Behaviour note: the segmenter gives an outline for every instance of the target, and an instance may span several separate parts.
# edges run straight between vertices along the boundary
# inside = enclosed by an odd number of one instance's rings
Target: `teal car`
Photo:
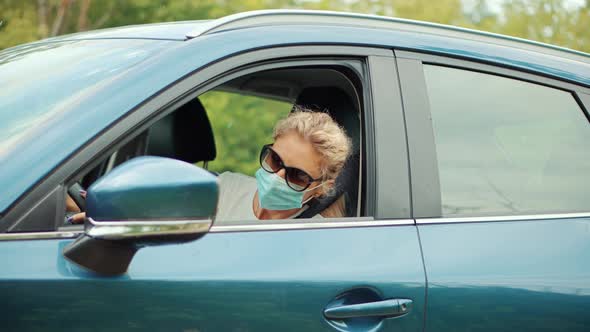
[[[61,36],[0,51],[0,330],[5,331],[421,331],[589,331],[590,325],[590,55],[536,42],[436,24],[357,14],[315,11],[273,10],[242,13],[214,20],[132,26]],[[333,195],[317,201],[296,220],[217,220],[218,181],[209,165],[235,155],[258,158],[242,144],[228,152],[219,144],[254,126],[262,131],[273,127],[263,119],[287,115],[293,104],[312,104],[328,111],[353,139],[353,151]],[[311,218],[341,197],[345,197],[347,216],[340,218]],[[256,99],[273,107],[255,110],[237,107],[232,98]],[[72,206],[87,216],[84,226],[66,223]],[[223,117],[226,127],[214,125]]]

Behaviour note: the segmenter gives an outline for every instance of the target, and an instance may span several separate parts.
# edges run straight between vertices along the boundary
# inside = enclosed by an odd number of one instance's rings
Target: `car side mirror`
[[[209,230],[216,212],[218,196],[217,178],[209,172],[191,164],[168,158],[146,156],[135,158],[120,165],[89,187],[87,191],[85,231],[81,236],[64,249],[64,256],[71,261],[91,271],[105,275],[117,275],[125,273],[136,252],[145,246],[180,243],[195,240],[206,234]]]

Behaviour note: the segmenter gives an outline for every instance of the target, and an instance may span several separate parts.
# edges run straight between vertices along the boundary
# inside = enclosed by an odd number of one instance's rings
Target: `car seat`
[[[203,161],[205,169],[208,162],[216,159],[216,148],[213,133],[209,119],[203,106],[199,99],[195,98],[160,120],[150,127],[148,135],[147,151],[147,155],[166,157],[177,159],[190,163],[194,163]]]
[[[360,149],[360,129],[359,102],[350,96],[340,88],[330,87],[311,87],[303,90],[296,99],[295,105],[315,109],[326,112],[341,126],[345,129],[352,142],[352,149],[351,154],[335,182],[335,189],[332,195],[312,200],[308,204],[308,208],[296,218],[311,218],[324,210],[337,200],[340,196],[344,195],[346,206],[346,216],[356,216],[357,208],[359,177]]]

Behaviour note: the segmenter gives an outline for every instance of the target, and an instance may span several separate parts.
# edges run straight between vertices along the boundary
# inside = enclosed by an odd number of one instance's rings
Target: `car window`
[[[84,210],[84,200],[78,196],[78,184],[85,188],[120,164],[137,156],[148,155],[178,159],[206,169],[219,177],[220,193],[216,225],[222,225],[226,215],[228,221],[253,220],[251,205],[239,203],[247,200],[252,203],[256,187],[255,173],[260,169],[260,156],[262,148],[273,141],[273,130],[276,124],[291,113],[295,104],[303,102],[305,106],[330,115],[339,126],[343,127],[351,139],[351,157],[345,168],[347,181],[339,181],[332,200],[328,197],[318,204],[313,216],[322,213],[336,201],[342,214],[324,216],[356,216],[358,205],[360,157],[360,110],[355,87],[344,75],[332,69],[314,69],[295,68],[258,72],[230,80],[176,107],[173,111],[156,122],[147,130],[129,140],[95,167],[79,177],[79,181],[69,188],[66,200],[66,217]],[[231,207],[227,208],[225,200],[231,201]],[[241,208],[244,213],[233,213]],[[299,217],[311,217],[302,213]],[[219,211],[228,211],[232,213],[223,213]]]
[[[213,90],[199,96],[209,118],[215,139],[216,152],[216,158],[208,163],[208,169],[219,174],[226,172],[236,172],[247,175],[253,176],[259,167],[258,156],[262,146],[272,142],[272,134],[273,126],[281,119],[287,116],[291,110],[292,104],[288,102],[218,90]]]
[[[220,197],[216,224],[220,225],[227,221],[251,220],[256,219],[252,213],[252,204],[237,204],[244,201],[253,202],[255,193],[260,196],[256,178],[261,169],[260,158],[262,148],[267,144],[273,143],[273,130],[279,121],[288,117],[296,105],[327,113],[348,132],[357,147],[359,139],[358,132],[350,129],[360,127],[359,108],[351,101],[356,100],[355,89],[344,75],[333,69],[303,68],[293,68],[258,72],[233,79],[198,97],[205,109],[212,128],[216,153],[215,158],[210,160],[206,165],[209,170],[219,175]],[[333,216],[355,216],[357,207],[359,160],[357,154],[351,159],[355,166],[347,168],[356,173],[353,180],[356,184],[338,182],[339,190],[334,197],[341,197],[337,202],[344,213]],[[326,206],[314,213],[309,207],[309,217],[303,213],[298,217],[308,218],[327,211]],[[233,213],[240,210],[244,213]],[[329,197],[324,197],[327,203]],[[258,197],[259,202],[264,200]]]
[[[590,126],[582,110],[571,93],[541,85],[494,75],[433,65],[425,65],[424,69],[436,143],[443,216],[454,216],[528,214],[587,211],[588,207],[588,197],[590,185],[590,149],[586,146],[590,138]]]

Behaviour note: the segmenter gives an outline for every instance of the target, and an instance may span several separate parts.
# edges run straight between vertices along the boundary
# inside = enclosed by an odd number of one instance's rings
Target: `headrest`
[[[295,102],[295,105],[316,109],[320,111],[327,111],[336,122],[345,129],[347,135],[351,138],[353,146],[353,152],[358,150],[360,128],[359,113],[359,109],[357,101],[351,99],[349,95],[340,88],[332,87],[311,87],[302,90]]]
[[[350,96],[341,89],[333,87],[314,87],[304,89],[297,98],[295,105],[306,107],[310,107],[318,110],[328,112],[334,120],[346,130],[347,135],[351,138],[353,146],[351,153],[342,170],[335,182],[335,189],[333,195],[317,199],[312,200],[306,210],[296,218],[310,218],[323,211],[333,203],[341,196],[344,195],[346,204],[347,216],[352,216],[356,213],[357,203],[356,196],[358,192],[358,175],[360,158],[359,157],[360,126],[359,109],[357,102],[352,100]]]
[[[198,98],[195,98],[168,115],[157,122],[150,128],[149,132],[147,154],[157,156],[167,157],[176,159],[191,163],[195,163],[201,161],[213,161],[216,157],[216,150],[213,132],[205,110]]]

